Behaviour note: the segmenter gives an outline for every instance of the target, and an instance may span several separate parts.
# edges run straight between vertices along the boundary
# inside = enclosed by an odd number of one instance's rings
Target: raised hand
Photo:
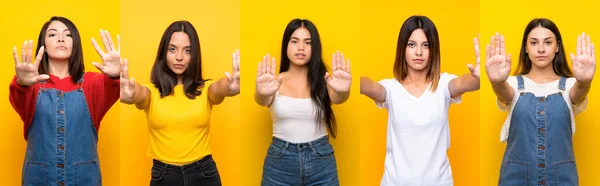
[[[511,67],[511,53],[506,54],[506,49],[505,44],[504,37],[496,33],[495,38],[493,35],[489,44],[486,45],[486,71],[489,79],[492,84],[502,83],[507,79],[510,73]]]
[[[232,54],[232,75],[225,71],[225,75],[227,79],[227,84],[228,94],[232,96],[240,93],[240,52],[241,51],[237,50]]]
[[[258,72],[256,82],[256,93],[260,96],[266,97],[274,95],[280,87],[283,77],[282,75],[276,75],[276,64],[275,57],[271,58],[268,53],[265,57],[264,55],[262,62],[259,62],[258,67]]]
[[[128,60],[124,58],[124,63],[120,67],[120,101],[127,104],[131,104],[134,103],[135,91],[135,85],[134,78],[129,79],[128,72]]]
[[[472,76],[478,79],[480,79],[480,48],[479,41],[480,37],[478,34],[478,37],[474,38],[474,47],[475,51],[476,63],[474,67],[471,63],[467,65],[470,71]]]
[[[328,87],[335,92],[341,93],[350,92],[351,80],[352,80],[350,66],[350,59],[345,60],[343,54],[338,51],[332,55],[332,73],[330,74],[326,71],[325,77]]]
[[[19,61],[17,53],[16,46],[14,46],[13,50],[13,54],[15,65],[15,70],[17,78],[17,84],[24,86],[30,86],[42,80],[49,79],[49,76],[45,74],[38,74],[38,68],[44,54],[45,49],[44,46],[41,46],[35,59],[33,64],[31,63],[33,54],[32,55],[33,45],[33,40],[28,40],[30,41],[25,41],[22,47],[21,62]]]
[[[106,75],[110,77],[115,78],[119,76],[120,66],[120,39],[119,35],[116,36],[117,42],[117,48],[115,48],[112,38],[109,32],[105,30],[100,30],[102,40],[106,53],[105,53],[97,43],[93,37],[91,40],[93,45],[95,49],[100,56],[102,60],[102,65],[97,62],[93,62],[93,65]]]
[[[586,83],[590,83],[592,80],[595,72],[596,64],[595,51],[594,44],[590,42],[590,37],[585,35],[583,32],[578,38],[577,43],[576,55],[570,54],[572,61],[573,65],[572,65],[575,78],[579,82]]]

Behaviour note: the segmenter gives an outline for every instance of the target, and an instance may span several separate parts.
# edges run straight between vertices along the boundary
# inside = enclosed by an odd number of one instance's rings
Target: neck
[[[306,76],[308,72],[308,68],[307,65],[299,66],[294,64],[290,62],[290,66],[286,74],[290,74],[296,76]]]
[[[68,59],[62,60],[57,60],[49,59],[49,74],[56,76],[61,79],[66,77],[70,75],[69,72],[69,61]]]
[[[539,83],[547,82],[555,80],[560,77],[554,72],[552,64],[550,64],[544,67],[539,67],[532,64],[532,67],[530,71],[526,74],[528,78],[529,78]]]
[[[177,78],[177,85],[183,85],[182,79],[182,75],[178,75],[176,76]]]
[[[422,70],[418,71],[413,69],[409,67],[407,77],[402,81],[404,82],[414,84],[424,84],[429,83],[429,80],[427,78],[427,70]]]

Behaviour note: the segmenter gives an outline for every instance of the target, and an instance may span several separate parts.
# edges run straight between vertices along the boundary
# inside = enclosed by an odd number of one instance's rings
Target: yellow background
[[[596,23],[598,16],[598,3],[594,1],[533,1],[507,0],[502,2],[487,0],[482,0],[481,5],[481,20],[483,44],[488,44],[491,36],[497,31],[505,36],[507,51],[512,53],[512,75],[517,65],[524,29],[533,18],[548,18],[557,24],[562,36],[566,52],[575,54],[577,37],[582,32],[591,35],[592,42],[600,45],[600,27]],[[499,142],[500,131],[508,113],[499,110],[496,103],[496,97],[486,76],[482,72],[481,92],[481,129],[480,133],[481,165],[481,185],[497,185],[502,157],[507,144]],[[598,79],[600,73],[596,72],[595,79],[592,84],[591,90],[588,95],[589,100],[587,110],[576,117],[576,132],[574,138],[574,148],[579,177],[580,185],[600,185],[600,180],[597,176],[599,161],[597,157],[600,147],[596,143],[599,139],[597,133],[600,129],[600,119],[597,115],[600,104],[598,90],[600,86]],[[570,57],[567,56],[570,66],[571,62]],[[484,72],[486,67],[482,66]]]
[[[375,81],[394,77],[393,70],[399,32],[404,21],[412,15],[423,15],[429,17],[437,27],[440,39],[441,65],[441,72],[446,72],[460,76],[470,72],[466,66],[469,63],[475,63],[473,39],[479,33],[479,1],[464,1],[460,3],[438,0],[425,3],[421,1],[385,2],[361,1],[360,37],[361,63],[355,64],[354,69],[361,69],[361,76],[366,76]],[[471,92],[463,95],[461,104],[450,106],[449,121],[451,136],[451,143],[448,154],[452,169],[455,185],[477,185],[479,170],[479,116],[479,92]],[[387,131],[387,111],[383,109],[378,109],[373,101],[367,97],[361,95],[358,99],[361,110],[360,126],[361,144],[360,148],[361,185],[378,185],[383,174]]]
[[[186,20],[191,22],[198,33],[201,47],[203,73],[204,77],[216,80],[224,77],[224,72],[231,72],[232,66],[231,55],[239,46],[240,37],[239,30],[239,1],[235,0],[213,1],[189,1],[170,4],[164,1],[121,1],[122,51],[122,56],[129,59],[130,77],[134,77],[137,83],[149,83],[151,70],[162,35],[167,28],[173,21]],[[224,185],[240,185],[239,179],[240,169],[240,145],[239,111],[240,95],[230,98],[226,98],[223,103],[214,107],[211,118],[210,132],[212,153]],[[152,165],[152,159],[147,156],[148,140],[148,132],[146,116],[144,112],[136,109],[134,105],[121,104],[121,121],[122,125],[121,134],[121,185],[148,185],[150,180],[150,173]],[[242,50],[241,63],[248,59]]]
[[[358,114],[361,110],[361,106],[356,101],[359,97],[359,84],[358,80],[360,68],[355,68],[360,64],[359,41],[359,0],[322,1],[316,0],[310,0],[297,3],[289,1],[274,1],[268,2],[242,1],[241,19],[241,50],[243,54],[241,65],[243,79],[241,99],[244,106],[242,110],[241,123],[242,154],[241,161],[242,173],[241,182],[245,185],[260,185],[263,164],[267,149],[272,139],[272,124],[268,107],[261,107],[256,104],[253,97],[255,86],[257,66],[263,55],[270,53],[278,60],[277,71],[279,71],[279,66],[282,36],[287,24],[294,18],[302,18],[311,20],[316,26],[320,34],[323,48],[323,59],[328,67],[331,63],[331,55],[338,49],[351,59],[353,80],[351,90],[351,95],[348,101],[340,105],[334,105],[333,109],[338,123],[338,134],[337,139],[331,141],[334,149],[337,162],[340,185],[359,185],[359,133]]]
[[[23,137],[23,123],[12,107],[8,98],[9,91],[8,86],[15,74],[12,52],[13,46],[17,45],[19,54],[23,42],[30,39],[34,41],[36,49],[38,36],[43,24],[53,16],[62,16],[71,20],[78,28],[81,38],[86,71],[99,71],[92,65],[93,61],[102,61],[91,44],[90,38],[93,37],[100,42],[100,29],[106,29],[112,34],[119,33],[119,1],[115,0],[99,1],[78,1],[70,0],[61,2],[51,1],[12,1],[8,3],[4,3],[0,9],[0,33],[3,37],[0,46],[0,60],[2,64],[0,70],[0,84],[4,88],[0,88],[0,110],[3,116],[3,130],[0,130],[0,147],[2,151],[0,157],[3,161],[0,171],[0,179],[3,185],[21,185],[21,170],[26,148],[26,142]],[[103,180],[103,185],[119,185],[119,107],[116,103],[105,116],[101,123],[99,136],[98,149]]]

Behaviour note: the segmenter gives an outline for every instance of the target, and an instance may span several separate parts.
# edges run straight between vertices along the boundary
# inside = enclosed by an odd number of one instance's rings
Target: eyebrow
[[[554,37],[547,37],[542,40],[553,39],[554,39]],[[537,38],[530,38],[530,40],[540,40]]]
[[[408,42],[412,42],[417,43],[417,42],[413,40],[409,40]],[[423,43],[428,43],[428,41],[424,41]]]
[[[169,44],[169,46],[175,47],[179,47],[173,44]],[[191,46],[186,46],[183,48],[191,48]]]
[[[51,31],[59,31],[56,29],[49,29],[48,32]],[[63,31],[70,31],[68,28]]]
[[[299,40],[301,39],[297,37],[293,37],[292,35],[291,39],[295,39]],[[305,40],[311,40],[311,38],[305,38]]]

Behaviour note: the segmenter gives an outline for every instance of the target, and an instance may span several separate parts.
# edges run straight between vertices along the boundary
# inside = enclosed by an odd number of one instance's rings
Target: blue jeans
[[[216,164],[213,160],[211,155],[208,155],[200,160],[186,165],[180,166],[166,164],[157,160],[153,160],[152,172],[150,186],[193,186],[197,185],[208,186],[221,186],[221,181],[217,169]]]
[[[334,186],[339,185],[336,163],[333,149],[328,139],[328,136],[306,143],[290,143],[274,137],[266,156],[263,168],[263,172],[261,186],[303,186],[305,185]]]

